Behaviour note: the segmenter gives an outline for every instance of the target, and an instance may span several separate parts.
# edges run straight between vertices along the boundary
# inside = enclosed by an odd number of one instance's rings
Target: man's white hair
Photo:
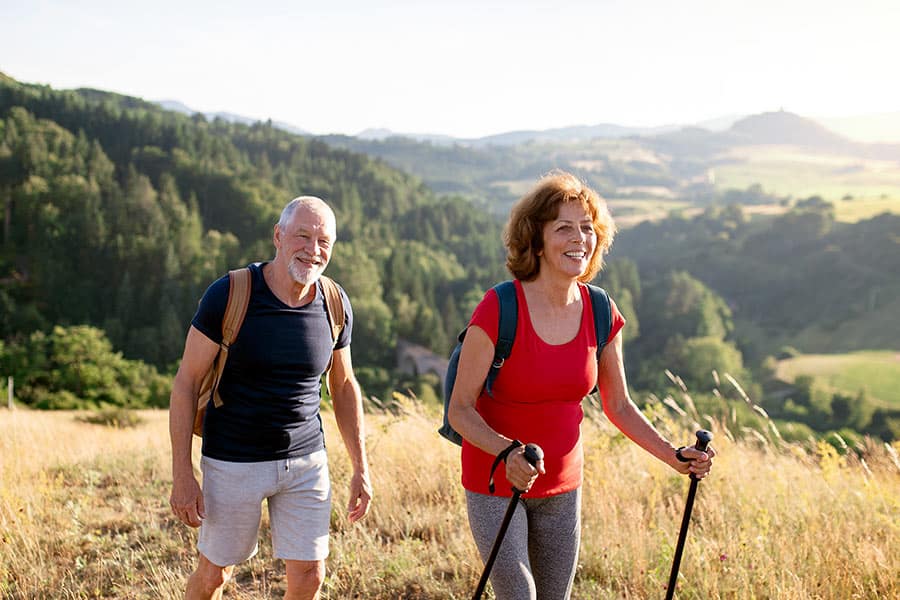
[[[318,197],[314,196],[300,196],[288,202],[282,211],[278,223],[279,228],[283,231],[291,219],[297,207],[302,205],[314,210],[324,210],[334,220],[334,214],[332,209],[325,201]]]

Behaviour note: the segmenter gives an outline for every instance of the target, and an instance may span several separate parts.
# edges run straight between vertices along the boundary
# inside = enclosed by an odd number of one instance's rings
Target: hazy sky
[[[554,2],[469,0],[427,1],[202,1],[0,0],[0,70],[21,81],[48,84],[56,88],[91,87],[157,100],[176,99],[200,111],[224,111],[287,122],[315,133],[354,133],[378,126],[399,132],[444,133],[466,138],[519,129],[539,129],[580,124],[662,125],[784,108],[808,117],[831,117],[900,110],[900,3],[895,0],[558,0]]]

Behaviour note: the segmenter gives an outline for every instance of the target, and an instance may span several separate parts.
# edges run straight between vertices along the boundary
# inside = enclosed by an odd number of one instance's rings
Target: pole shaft
[[[691,513],[698,485],[700,480],[692,473],[690,475],[690,484],[681,526],[677,542],[671,571],[666,593],[666,600],[671,600],[674,596],[678,573],[687,533],[690,522]],[[696,432],[697,438],[695,449],[705,452],[712,438],[712,434],[704,430],[700,430]]]
[[[512,518],[521,493],[513,488],[514,492],[511,498],[499,530],[494,542],[491,552],[485,564],[483,572],[475,592],[473,596],[473,600],[480,600],[487,583],[489,576],[503,540]]]
[[[672,567],[666,593],[666,600],[672,600],[674,594],[679,568],[688,530],[693,505],[698,483],[698,480],[692,478],[690,485],[678,539],[675,550]]]

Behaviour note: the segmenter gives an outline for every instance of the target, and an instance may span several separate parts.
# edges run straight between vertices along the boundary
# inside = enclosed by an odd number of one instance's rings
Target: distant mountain
[[[599,138],[621,138],[635,136],[650,136],[678,130],[681,125],[666,125],[655,127],[631,127],[605,123],[591,126],[580,125],[543,130],[528,130],[508,132],[465,141],[470,145],[477,146],[485,146],[489,145],[500,146],[516,145],[529,142],[543,142],[560,143],[586,141]]]
[[[665,146],[673,145],[684,150],[695,147],[714,152],[735,144],[782,144],[797,145],[828,151],[862,151],[867,155],[893,154],[900,141],[900,112],[831,119],[809,119],[787,111],[779,111],[751,115],[729,114],[688,125],[674,124],[651,127],[633,127],[607,123],[592,125],[579,125],[542,130],[517,130],[476,138],[459,138],[447,135],[397,132],[384,128],[367,129],[352,137],[368,141],[383,141],[393,138],[404,138],[420,142],[427,142],[437,146],[465,146],[474,148],[509,147],[530,143],[574,143],[600,139],[612,139],[632,137],[649,138],[660,138]],[[879,144],[863,150],[860,144]]]
[[[161,100],[156,102],[156,104],[165,109],[185,114],[190,116],[198,112],[179,101],[175,100]]]
[[[692,155],[709,157],[732,147],[747,145],[776,145],[799,146],[816,152],[850,154],[874,158],[892,159],[900,156],[900,145],[876,144],[865,144],[851,140],[830,130],[814,120],[786,111],[777,111],[748,116],[737,120],[727,129],[722,131],[713,131],[699,127],[690,127],[645,139],[646,143],[659,151],[682,156]]]
[[[531,142],[544,143],[562,143],[581,142],[601,138],[612,139],[636,136],[651,136],[676,131],[682,127],[681,125],[668,125],[653,127],[632,127],[613,124],[580,125],[542,130],[523,130],[506,132],[475,138],[459,138],[438,134],[399,133],[388,129],[380,128],[367,129],[354,136],[360,139],[372,141],[382,141],[392,138],[405,138],[421,142],[430,142],[436,145],[458,145],[479,148],[491,146],[515,146]],[[728,126],[719,126],[715,129],[725,128]]]
[[[827,129],[817,122],[786,111],[778,111],[749,116],[736,122],[729,130],[740,141],[753,144],[796,145],[829,150],[842,150],[855,144],[849,140]]]
[[[438,134],[400,133],[384,128],[369,128],[358,133],[355,137],[363,140],[376,141],[381,141],[392,138],[404,138],[414,140],[420,142],[430,142],[437,145],[451,145],[459,143],[461,140],[448,135]]]
[[[154,103],[165,109],[188,115],[192,115],[198,113],[203,114],[206,119],[211,120],[219,118],[228,122],[247,125],[251,125],[262,120],[228,112],[204,112],[195,110],[179,101],[175,100],[161,100]],[[299,135],[310,135],[309,132],[298,127],[284,122],[277,121],[273,121],[272,125],[284,131]]]
[[[695,123],[693,126],[711,131],[724,131],[730,129],[734,124],[747,116],[748,115],[733,114],[729,114]]]

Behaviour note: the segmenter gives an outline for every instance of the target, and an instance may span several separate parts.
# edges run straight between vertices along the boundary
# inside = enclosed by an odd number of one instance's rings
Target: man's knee
[[[286,569],[289,587],[307,590],[318,590],[324,581],[325,577],[325,561],[298,561],[290,560],[286,562]]]
[[[223,587],[232,577],[234,566],[219,566],[214,564],[201,554],[197,567],[191,578],[199,591],[206,595],[212,594]]]

